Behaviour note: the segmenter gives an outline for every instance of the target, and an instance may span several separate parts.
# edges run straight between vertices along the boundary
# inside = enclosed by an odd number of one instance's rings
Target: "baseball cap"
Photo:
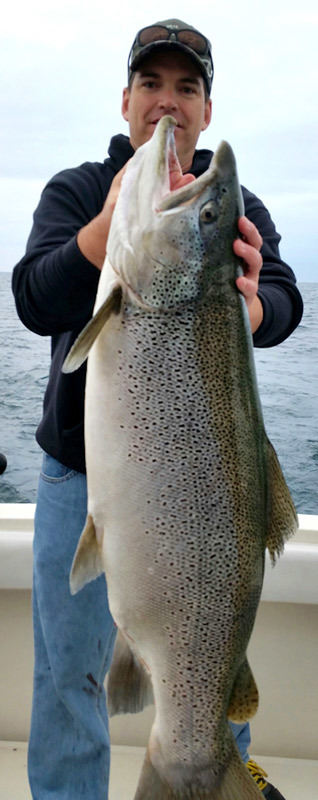
[[[150,54],[160,49],[177,49],[185,53],[195,62],[199,69],[205,82],[208,93],[210,95],[214,71],[210,41],[195,28],[178,19],[170,19],[157,22],[152,25],[143,28],[138,32],[136,36],[129,54],[128,63],[128,83],[132,74],[138,67],[143,59]]]

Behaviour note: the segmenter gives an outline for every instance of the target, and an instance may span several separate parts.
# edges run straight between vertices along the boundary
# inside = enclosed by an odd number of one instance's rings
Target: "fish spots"
[[[240,669],[254,620],[261,589],[267,519],[267,488],[264,461],[262,420],[253,393],[247,335],[242,318],[242,305],[235,286],[236,265],[231,244],[236,232],[238,189],[233,165],[234,186],[224,193],[225,183],[214,177],[196,200],[169,215],[152,215],[151,203],[144,204],[141,225],[130,226],[140,204],[127,204],[127,215],[122,220],[124,227],[134,228],[132,247],[126,262],[122,263],[120,235],[112,236],[110,259],[133,285],[122,302],[120,316],[109,320],[99,365],[106,369],[101,387],[91,386],[91,399],[100,411],[99,424],[93,418],[91,451],[96,471],[97,498],[107,531],[103,544],[111,607],[120,627],[131,632],[133,660],[149,664],[157,709],[155,733],[151,741],[152,755],[162,759],[164,778],[169,765],[176,765],[177,777],[193,775],[193,768],[209,765],[208,780],[194,786],[184,778],[173,794],[182,797],[207,797],[212,774],[218,774],[219,790],[223,769],[229,762],[230,734],[226,718],[228,709],[238,717],[255,705],[255,690],[248,692],[249,679]],[[85,691],[97,695],[100,687],[89,672]],[[92,349],[89,372],[98,347]],[[277,548],[274,524],[272,547]],[[154,784],[149,782],[148,793],[152,797]],[[143,797],[145,783],[140,783],[139,792]],[[113,220],[115,228],[120,199]],[[137,688],[141,703],[144,692]],[[167,793],[166,779],[161,794]]]
[[[193,304],[174,313],[145,314],[141,309],[121,320],[121,345],[118,349],[116,381],[123,411],[120,416],[126,456],[123,465],[123,482],[137,500],[131,511],[138,518],[138,547],[145,566],[137,582],[129,591],[129,619],[131,614],[132,598],[139,596],[139,582],[148,580],[145,623],[151,632],[153,653],[151,667],[164,657],[164,667],[156,679],[160,684],[158,691],[164,706],[168,742],[174,729],[174,746],[181,759],[193,757],[193,747],[209,755],[212,741],[219,741],[220,757],[224,762],[228,746],[224,737],[219,735],[218,726],[225,723],[224,697],[229,701],[241,650],[247,643],[258,600],[258,587],[251,596],[249,583],[261,577],[262,546],[254,532],[261,501],[254,468],[249,465],[249,453],[243,454],[243,475],[236,465],[238,443],[233,411],[246,388],[233,386],[226,367],[231,326],[227,330],[216,359],[215,329],[223,320],[223,309],[215,306],[212,317],[210,301],[199,306]],[[149,651],[140,645],[141,657],[149,660]],[[247,504],[250,493],[253,497],[253,508]],[[232,396],[230,409],[227,394]]]
[[[150,258],[149,273],[151,279],[140,290],[142,301],[154,310],[175,310],[180,305],[192,301],[200,294],[203,278],[202,261],[204,253],[199,227],[197,224],[189,237],[189,220],[181,218],[174,219],[174,228],[173,235],[170,230],[165,237],[165,251],[157,252],[155,256]],[[180,246],[186,242],[186,248]],[[188,268],[191,262],[191,269]]]

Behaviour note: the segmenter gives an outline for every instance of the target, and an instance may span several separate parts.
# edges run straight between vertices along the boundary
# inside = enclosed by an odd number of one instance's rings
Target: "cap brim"
[[[188,56],[198,68],[208,90],[210,93],[211,86],[207,75],[202,66],[202,63],[199,57],[194,52],[194,51],[182,43],[177,41],[161,41],[159,42],[153,42],[148,45],[145,45],[140,53],[136,55],[129,67],[129,71],[132,72],[136,71],[140,65],[148,55],[155,51],[160,51],[177,50],[182,52]]]

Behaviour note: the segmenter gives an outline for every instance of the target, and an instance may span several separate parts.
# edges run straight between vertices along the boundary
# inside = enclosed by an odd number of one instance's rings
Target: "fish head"
[[[229,144],[222,142],[216,152],[207,171],[194,181],[175,191],[170,191],[169,166],[176,164],[177,158],[174,136],[175,119],[166,115],[159,122],[151,139],[137,150],[127,167],[114,213],[108,241],[107,252],[111,265],[134,300],[142,307],[154,309],[167,309],[191,302],[204,294],[213,290],[213,272],[220,270],[219,288],[230,276],[233,284],[239,271],[239,261],[233,251],[233,241],[238,236],[237,219],[244,211],[242,195],[238,179],[234,154]]]

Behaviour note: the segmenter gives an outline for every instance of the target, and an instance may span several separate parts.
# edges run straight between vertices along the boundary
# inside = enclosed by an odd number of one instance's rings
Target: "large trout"
[[[126,171],[112,221],[106,261],[101,274],[93,320],[86,327],[66,360],[65,371],[79,367],[89,352],[86,391],[85,430],[88,491],[88,519],[77,550],[71,574],[72,593],[105,570],[111,611],[120,633],[109,683],[110,711],[137,710],[149,696],[148,685],[151,680],[155,703],[156,715],[135,800],[257,800],[261,795],[240,758],[227,720],[244,721],[255,713],[259,695],[245,655],[262,589],[265,547],[269,548],[273,561],[297,526],[295,510],[274,451],[265,433],[256,382],[250,328],[245,303],[234,282],[241,268],[232,248],[243,203],[232,149],[223,141],[206,173],[179,191],[169,192],[169,164],[175,163],[174,120],[167,116],[160,121],[151,140],[137,150]]]

